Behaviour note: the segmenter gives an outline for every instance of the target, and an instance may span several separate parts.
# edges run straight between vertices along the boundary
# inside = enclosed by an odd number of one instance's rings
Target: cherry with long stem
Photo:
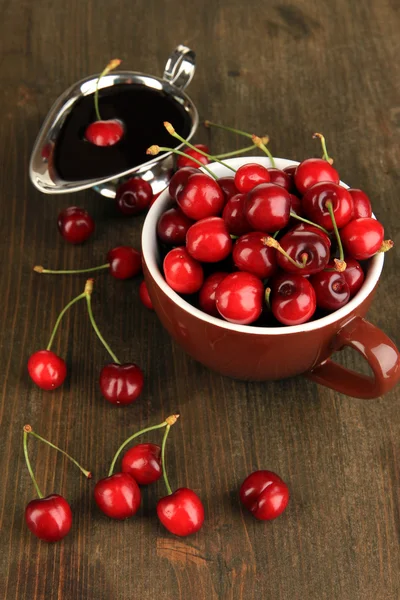
[[[334,231],[338,246],[339,252],[339,259],[334,258],[334,263],[337,271],[341,272],[346,269],[346,263],[344,260],[344,252],[342,243],[339,231],[336,222],[332,201],[328,200],[325,205],[329,213],[331,218]]]
[[[212,177],[217,180],[218,178],[207,166],[203,164],[194,157],[189,155],[174,148],[170,147],[160,146],[156,145],[152,145],[146,150],[146,154],[150,155],[155,156],[164,151],[167,152],[171,152],[180,156],[184,156],[197,164],[202,168]],[[197,147],[195,151],[198,151]]]
[[[94,97],[94,104],[97,121],[101,121],[102,120],[99,109],[99,102],[98,98],[99,92],[99,83],[101,79],[111,71],[118,67],[122,61],[119,59],[112,59],[107,65],[98,78],[96,84],[95,92]]]
[[[45,269],[42,265],[38,265],[34,266],[33,270],[38,273],[43,274],[56,274],[60,275],[67,274],[77,274],[94,272],[99,270],[106,269],[110,267],[110,263],[108,263],[95,267],[82,269],[68,270],[59,270]]]
[[[44,497],[37,483],[30,461],[29,457],[27,444],[28,436],[28,432],[26,429],[27,426],[25,426],[23,432],[23,446],[26,465],[37,494],[40,499],[43,499]]]
[[[274,248],[284,256],[289,262],[295,266],[300,269],[304,269],[306,265],[307,261],[307,256],[308,255],[304,254],[302,263],[300,263],[295,260],[286,252],[275,238],[269,236],[264,238],[263,237],[263,242],[266,246]]]
[[[91,297],[93,289],[94,279],[89,279],[86,283],[84,295],[86,299],[89,318],[92,326],[98,338],[105,348],[110,355],[113,360],[116,364],[120,365],[121,363],[111,349],[107,342],[106,342],[99,329],[93,315],[91,303]]]
[[[320,139],[321,144],[322,148],[323,154],[322,158],[326,160],[330,165],[332,165],[334,161],[333,160],[328,154],[326,146],[326,141],[324,136],[320,133],[314,133],[312,137],[314,138],[312,139]]]

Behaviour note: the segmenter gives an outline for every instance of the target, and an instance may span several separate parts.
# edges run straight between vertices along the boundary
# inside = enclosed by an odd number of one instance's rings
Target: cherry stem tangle
[[[76,274],[93,272],[109,268],[111,264],[107,263],[96,267],[74,270],[54,270],[46,269],[40,265],[35,266],[33,270],[38,273],[43,274],[60,274],[58,275],[67,274]]]
[[[46,348],[47,351],[50,351],[52,345],[59,326],[64,315],[71,306],[77,302],[85,297],[85,292],[84,292],[79,295],[70,301],[63,309],[60,313],[57,319],[55,324],[48,344]]]
[[[97,121],[102,121],[101,116],[99,111],[98,90],[99,83],[102,78],[111,71],[118,67],[121,63],[121,59],[112,59],[107,65],[98,78],[96,83],[96,87],[94,97],[94,104]]]
[[[315,139],[317,138],[320,139],[323,152],[323,158],[331,165],[334,163],[333,159],[329,156],[327,151],[325,137],[320,133],[314,133],[312,137]]]
[[[325,205],[330,215],[332,222],[336,239],[338,244],[339,252],[339,261],[335,260],[336,270],[340,271],[344,271],[346,268],[346,264],[344,260],[344,254],[342,242],[340,236],[336,222],[332,201],[328,200]]]
[[[85,287],[84,296],[86,297],[88,314],[92,326],[97,336],[115,363],[120,365],[120,362],[107,343],[99,330],[93,315],[91,304],[91,296],[93,289],[93,279],[89,279],[86,283]]]
[[[148,432],[166,427],[171,428],[169,427],[176,422],[180,415],[176,414],[170,416],[164,421],[160,424],[148,427],[143,429],[126,439],[123,443],[118,449],[114,457],[109,470],[108,474],[109,478],[113,473],[116,462],[120,454],[125,447],[132,441],[136,438]]]
[[[218,178],[209,168],[195,158],[189,155],[174,148],[155,145],[151,145],[146,151],[146,154],[154,156],[158,154],[163,151],[170,152],[187,158],[199,165],[202,168],[212,177],[217,180]]]
[[[25,459],[27,468],[37,493],[38,497],[41,499],[44,497],[40,490],[39,486],[38,485],[34,474],[32,468],[29,458],[27,445],[28,433],[24,427],[23,438],[23,446]]]
[[[253,145],[229,152],[216,155],[212,155],[214,159],[222,159],[232,157],[252,151],[257,149],[258,147],[257,145],[253,144]],[[261,138],[261,139],[264,144],[267,144],[269,140],[268,136],[265,136]]]

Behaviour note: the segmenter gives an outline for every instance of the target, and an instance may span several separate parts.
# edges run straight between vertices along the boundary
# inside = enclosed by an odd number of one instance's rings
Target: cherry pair
[[[157,506],[157,514],[159,519],[168,531],[179,536],[185,536],[195,533],[202,527],[204,520],[204,509],[200,498],[190,488],[180,488],[173,492],[170,486],[166,471],[165,456],[166,443],[171,426],[175,423],[180,415],[172,415],[160,424],[146,428],[130,436],[120,447],[113,458],[107,478],[102,479],[97,482],[94,492],[95,501],[102,512],[112,519],[125,519],[135,515],[140,506],[141,498],[141,492],[138,484],[145,485],[157,481],[163,475],[168,494],[159,500]],[[115,465],[121,452],[128,444],[141,435],[165,427],[161,448],[154,444],[140,444],[127,451],[122,460],[122,472],[113,473]]]
[[[143,374],[140,368],[134,363],[121,364],[109,346],[100,332],[92,312],[91,299],[93,288],[93,280],[89,279],[86,283],[84,291],[68,303],[61,312],[57,319],[46,349],[38,351],[31,355],[28,361],[28,371],[31,378],[39,387],[45,390],[53,390],[61,386],[67,376],[67,368],[63,359],[50,350],[59,326],[63,317],[69,308],[82,299],[85,299],[91,324],[97,336],[114,361],[106,365],[101,369],[99,382],[102,396],[111,403],[117,405],[128,405],[137,399],[141,393],[144,382]]]
[[[79,468],[84,475],[88,478],[92,477],[91,473],[82,467],[79,463],[63,450],[53,444],[33,431],[30,425],[24,425],[23,442],[24,454],[27,467],[38,496],[38,498],[29,502],[25,510],[25,521],[28,527],[33,534],[40,539],[47,542],[56,542],[64,538],[70,530],[72,525],[72,511],[66,499],[62,496],[58,494],[54,494],[44,497],[37,483],[30,461],[28,451],[28,435],[32,435],[39,440],[47,444],[64,455]]]

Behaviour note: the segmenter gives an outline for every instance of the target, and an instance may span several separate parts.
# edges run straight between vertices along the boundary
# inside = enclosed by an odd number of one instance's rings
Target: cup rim
[[[317,320],[294,326],[286,326],[282,328],[235,324],[209,315],[192,305],[169,287],[160,269],[157,253],[157,221],[170,204],[170,197],[166,188],[160,195],[151,207],[146,217],[142,231],[142,253],[145,264],[156,285],[181,309],[202,321],[226,330],[256,335],[284,335],[314,331],[330,325],[347,317],[369,296],[376,286],[383,268],[384,260],[384,253],[378,253],[371,260],[363,285],[354,297],[343,307]],[[261,164],[266,167],[272,167],[270,158],[264,157],[251,156],[234,158],[224,161],[236,169],[249,162]],[[231,171],[218,163],[212,163],[207,166],[219,177],[230,175]],[[281,169],[293,165],[299,165],[298,161],[281,158],[274,158],[277,168]],[[341,185],[348,189],[348,185],[341,181]]]

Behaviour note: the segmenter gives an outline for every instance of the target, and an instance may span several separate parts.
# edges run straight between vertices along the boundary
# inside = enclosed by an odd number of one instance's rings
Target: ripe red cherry
[[[148,485],[158,480],[162,476],[161,455],[161,449],[158,445],[150,443],[142,443],[130,448],[124,455],[122,459],[122,472],[130,474],[139,485]]]
[[[358,260],[365,260],[373,256],[380,248],[382,244],[384,236],[384,229],[380,222],[372,218],[358,218],[348,223],[340,232],[342,242],[347,254],[352,257]]]
[[[312,286],[308,280],[300,275],[294,274],[282,274],[273,279],[271,287],[271,310],[276,319],[281,323],[292,326],[301,324],[307,322],[313,315],[316,309],[316,298],[314,290]]]
[[[115,199],[117,210],[122,214],[128,216],[136,215],[149,207],[153,196],[151,185],[146,181],[138,177],[135,177],[128,180],[119,186],[117,190]]]
[[[202,502],[195,492],[187,488],[180,488],[168,496],[161,498],[157,504],[157,514],[159,519],[166,529],[175,535],[182,537],[190,535],[200,530],[204,521],[204,508]]]
[[[215,301],[216,290],[221,281],[229,274],[225,272],[217,272],[210,275],[204,282],[200,290],[199,295],[199,305],[202,311],[212,316],[220,317],[218,311],[216,307],[216,299]]]
[[[336,222],[338,229],[347,224],[351,220],[353,213],[353,201],[351,196],[347,190],[341,186],[334,183],[323,182],[315,185],[311,188],[307,190],[302,199],[302,205],[304,212],[309,219],[328,230],[332,232],[334,228],[330,214],[326,206],[327,201],[331,201]]]
[[[202,287],[204,276],[202,266],[190,255],[185,247],[178,247],[170,251],[166,256],[164,260],[163,267],[165,278],[169,286],[176,292],[184,294],[192,294],[197,292]]]
[[[98,481],[94,489],[94,496],[96,503],[101,511],[109,517],[120,520],[128,518],[132,516],[138,511],[141,500],[141,494],[139,486],[131,475],[127,473],[117,473],[108,477]]]
[[[257,320],[261,314],[263,305],[263,296],[264,290],[263,285],[259,278],[250,273],[244,272],[230,273],[218,286],[216,292],[216,307],[221,316],[228,321],[239,324],[250,324]]]
[[[97,146],[103,147],[108,146],[112,146],[120,141],[124,134],[124,127],[121,121],[114,119],[109,120],[99,120],[92,123],[86,128],[85,135],[85,139],[89,142]]]
[[[222,215],[227,227],[229,233],[238,236],[242,235],[248,232],[251,228],[248,222],[245,214],[246,198],[246,194],[238,193],[230,198],[225,205]]]
[[[186,238],[186,246],[188,251],[192,257],[201,262],[218,262],[223,260],[231,253],[232,247],[232,241],[223,219],[219,217],[210,217],[201,220],[195,223],[189,228]]]
[[[73,244],[79,244],[84,242],[91,236],[94,231],[95,227],[94,221],[88,212],[84,209],[74,206],[66,209],[59,213],[57,224],[59,232],[66,241]]]
[[[270,183],[281,186],[290,192],[292,187],[290,175],[286,172],[282,170],[275,168],[267,168],[270,175]]]
[[[261,279],[267,278],[274,274],[277,268],[276,253],[275,249],[265,245],[264,241],[267,236],[261,232],[251,232],[237,239],[233,249],[233,260],[236,266],[239,270],[251,273]]]
[[[198,161],[205,165],[209,164],[209,159],[205,156],[192,148],[186,148],[182,151],[188,155],[195,158]],[[177,156],[177,165],[178,169],[185,167],[198,167],[197,163],[184,156]],[[209,154],[209,149],[206,145],[200,144],[196,144],[195,147]]]
[[[270,182],[270,175],[268,169],[257,163],[248,163],[242,166],[235,172],[234,181],[236,187],[239,192],[244,193],[248,192],[261,183],[266,183]]]
[[[243,505],[252,513],[254,517],[260,520],[271,520],[277,518],[286,509],[289,499],[289,491],[287,486],[283,480],[276,474],[270,471],[264,470],[260,470],[252,473],[244,480],[240,489],[240,499]]]
[[[169,184],[169,193],[172,198],[176,200],[176,194],[183,189],[187,182],[190,176],[194,174],[199,174],[199,169],[192,167],[183,167],[176,172],[172,177]]]
[[[186,216],[194,220],[198,220],[217,215],[221,212],[224,204],[224,196],[222,191],[217,182],[209,176],[203,173],[196,173],[189,176],[185,185],[181,189],[176,192],[176,200],[179,206]]]
[[[311,231],[323,237],[330,248],[331,245],[331,240],[329,236],[322,230],[308,223],[300,222],[297,221],[295,227],[292,228],[291,231],[294,232]]]
[[[285,234],[280,241],[280,245],[293,260],[300,264],[305,264],[304,268],[300,269],[290,262],[287,257],[278,252],[277,257],[277,261],[279,266],[284,270],[290,273],[305,275],[313,274],[322,270],[326,267],[330,257],[330,243],[327,242],[326,235],[322,232],[305,229],[301,230],[296,228],[296,230],[292,230]]]
[[[51,351],[47,350],[40,350],[31,355],[28,361],[28,371],[31,378],[40,388],[48,391],[60,387],[66,378],[67,370],[64,360]]]
[[[225,204],[227,203],[229,199],[238,194],[238,191],[235,185],[233,176],[227,176],[218,179],[218,184],[222,190],[224,196]]]
[[[289,166],[284,168],[283,170],[289,178],[290,182],[290,186],[289,191],[294,194],[298,192],[298,191],[295,185],[294,178],[295,172],[297,168],[297,165],[291,165]]]
[[[359,262],[354,259],[349,257],[345,257],[346,267],[342,274],[344,277],[349,288],[351,298],[358,292],[362,285],[364,281],[365,277],[364,272]]]
[[[71,509],[67,501],[61,496],[57,494],[52,494],[44,498],[32,500],[26,507],[25,512],[25,521],[30,531],[38,538],[47,542],[56,542],[64,538],[70,530],[72,525],[72,514]]]
[[[135,276],[142,271],[142,262],[141,253],[129,246],[119,246],[110,250],[107,255],[107,260],[109,264],[109,269],[112,276],[118,279],[127,279]]]
[[[154,308],[150,297],[148,291],[145,281],[142,281],[139,287],[139,296],[142,303],[146,308],[150,310],[154,310]]]
[[[136,400],[142,392],[144,381],[143,371],[134,363],[121,364],[111,363],[106,365],[101,369],[100,376],[100,386],[103,397],[111,403],[122,406],[130,404]]]
[[[332,182],[338,184],[340,180],[337,172],[325,159],[310,158],[303,161],[297,166],[294,177],[294,181],[297,189],[302,195],[310,188],[316,184],[322,182]]]
[[[372,216],[372,210],[371,203],[368,197],[362,190],[358,189],[349,189],[348,191],[352,197],[353,201],[353,219],[364,218],[368,218]]]
[[[264,183],[259,185],[247,194],[245,211],[246,217],[252,228],[261,231],[272,233],[284,228],[288,224],[290,216],[291,198],[289,193],[283,188],[277,185],[270,183]]]
[[[303,212],[301,200],[296,196],[292,194],[290,194],[291,203],[291,207],[290,210],[299,216],[303,216]],[[295,220],[297,219],[292,219],[293,222],[299,222]]]
[[[350,298],[350,290],[345,278],[342,273],[332,270],[324,270],[314,275],[310,278],[310,282],[314,289],[316,297],[317,306],[322,309],[329,311],[333,311],[338,309],[347,304]],[[334,264],[328,263],[328,267],[334,268]]]
[[[163,213],[160,218],[157,225],[157,232],[158,236],[164,243],[172,245],[181,245],[186,243],[186,234],[188,230],[193,223],[179,208],[171,208]]]

